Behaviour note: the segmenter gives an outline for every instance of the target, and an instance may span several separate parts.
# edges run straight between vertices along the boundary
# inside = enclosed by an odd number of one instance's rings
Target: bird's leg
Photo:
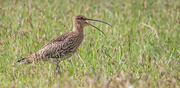
[[[60,64],[59,61],[56,65],[55,72],[61,74],[60,68]]]
[[[59,73],[60,74],[61,73],[60,68],[59,64],[58,66],[57,64],[55,71]]]

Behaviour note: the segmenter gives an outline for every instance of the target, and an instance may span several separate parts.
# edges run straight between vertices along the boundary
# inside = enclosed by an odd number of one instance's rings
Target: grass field
[[[180,88],[180,0],[103,0],[77,0],[38,0],[0,0],[0,87],[17,87],[21,88],[28,87],[46,87],[44,88],[53,87],[87,87],[91,88],[98,87],[110,87],[115,88],[119,87],[150,88]],[[40,62],[22,65],[18,65],[16,61],[31,54],[36,51],[42,48],[42,46],[52,39],[60,35],[65,32],[72,30],[73,26],[73,22],[72,21],[74,17],[81,14],[88,18],[102,20],[111,24],[114,27],[110,27],[104,24],[96,22],[89,22],[102,30],[108,37],[105,37],[97,30],[89,26],[84,28],[85,36],[84,40],[76,54],[67,60],[61,61],[61,68],[62,74],[60,75],[54,73],[55,65],[47,62]]]

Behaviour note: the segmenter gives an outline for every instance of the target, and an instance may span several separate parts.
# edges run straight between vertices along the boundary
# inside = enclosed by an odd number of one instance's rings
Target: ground
[[[97,87],[119,87],[150,88],[158,87],[161,88],[176,88],[180,87],[180,31],[180,0],[99,0],[38,0],[1,0],[0,3],[0,75],[0,87],[41,87],[45,88],[52,87],[88,87],[92,88]],[[89,26],[84,28],[85,37],[83,42],[74,56],[61,62],[61,74],[54,74],[55,65],[50,63],[41,61],[34,63],[22,65],[18,65],[16,61],[31,54],[40,49],[50,40],[68,31],[72,30],[73,26],[73,18],[81,14],[88,18],[101,20],[110,23],[113,27],[97,22],[88,22],[99,28],[105,33],[107,37],[94,28]]]

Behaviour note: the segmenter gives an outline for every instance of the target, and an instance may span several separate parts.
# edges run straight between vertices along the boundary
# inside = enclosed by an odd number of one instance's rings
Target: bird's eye
[[[82,16],[80,19],[83,20]]]

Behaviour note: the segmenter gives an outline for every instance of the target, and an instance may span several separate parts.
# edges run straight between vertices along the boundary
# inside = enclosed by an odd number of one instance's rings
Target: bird
[[[98,28],[91,24],[86,21],[95,21],[104,23],[112,27],[109,23],[103,21],[92,19],[86,18],[86,17],[82,15],[79,15],[75,17],[73,21],[73,28],[72,30],[61,35],[53,39],[43,46],[42,48],[31,55],[27,57],[21,59],[17,61],[20,64],[25,64],[42,60],[48,61],[56,65],[55,71],[59,73],[61,73],[60,68],[60,63],[61,61],[66,59],[72,56],[78,49],[78,48],[82,42],[84,38],[84,31],[83,29],[84,27],[89,25],[99,30],[105,36],[106,36],[104,32]]]

